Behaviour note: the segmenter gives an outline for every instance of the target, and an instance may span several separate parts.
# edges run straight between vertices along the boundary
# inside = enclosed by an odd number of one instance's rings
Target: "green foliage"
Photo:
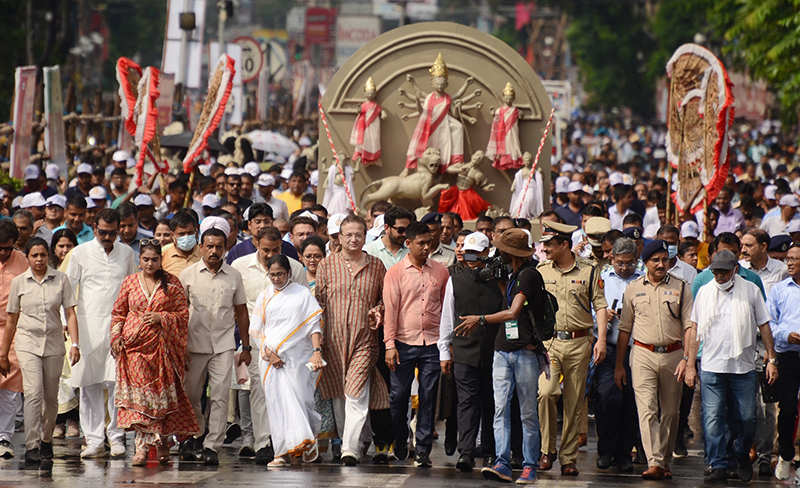
[[[711,19],[723,32],[727,42],[722,51],[732,56],[737,63],[749,69],[751,76],[765,80],[777,94],[777,98],[784,110],[783,115],[787,121],[796,120],[800,111],[800,72],[797,67],[800,63],[800,0],[719,0],[712,13]]]
[[[17,192],[21,190],[24,184],[24,180],[12,178],[6,171],[0,171],[0,185],[7,184],[11,185],[15,192]]]

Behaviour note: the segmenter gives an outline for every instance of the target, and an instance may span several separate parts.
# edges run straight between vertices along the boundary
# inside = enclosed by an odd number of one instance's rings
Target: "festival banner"
[[[9,174],[14,178],[22,179],[25,166],[29,164],[31,154],[33,117],[36,88],[36,66],[28,66],[15,68],[15,91],[13,120],[14,130],[12,142]]]
[[[45,116],[46,123],[45,130],[45,146],[50,158],[50,162],[58,165],[61,175],[67,176],[67,159],[63,118],[63,106],[60,73],[59,66],[43,67]]]

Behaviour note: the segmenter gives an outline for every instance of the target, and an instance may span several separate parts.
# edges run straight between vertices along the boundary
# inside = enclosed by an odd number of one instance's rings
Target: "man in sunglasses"
[[[408,253],[408,249],[405,245],[405,230],[410,224],[416,220],[414,214],[402,207],[395,206],[390,208],[383,214],[384,222],[384,235],[368,244],[364,247],[364,251],[369,254],[380,259],[384,264],[387,270],[402,260]]]
[[[97,458],[105,456],[104,437],[108,436],[111,446],[111,457],[121,457],[125,455],[124,432],[116,427],[117,410],[114,404],[115,378],[115,361],[111,354],[109,336],[111,321],[111,311],[125,277],[136,272],[138,268],[133,249],[117,242],[120,225],[120,213],[113,209],[101,209],[97,214],[93,228],[95,239],[75,247],[64,269],[77,295],[78,303],[77,311],[83,360],[72,368],[71,384],[75,388],[80,388],[81,395],[80,402],[81,425],[84,431],[87,447],[81,454],[81,458]],[[106,428],[106,407],[111,420]],[[108,392],[108,400],[104,402],[104,389]]]

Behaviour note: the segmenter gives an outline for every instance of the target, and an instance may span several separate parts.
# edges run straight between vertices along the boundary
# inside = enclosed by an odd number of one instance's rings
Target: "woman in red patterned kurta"
[[[178,278],[161,270],[160,244],[154,239],[143,239],[140,243],[140,272],[129,276],[124,280],[112,312],[111,338],[112,350],[116,358],[117,378],[115,404],[119,408],[117,423],[119,428],[136,431],[136,450],[132,465],[144,465],[149,448],[157,444],[159,462],[166,463],[170,457],[166,439],[168,435],[188,436],[199,432],[195,416],[184,389],[184,380],[189,311],[185,293]]]

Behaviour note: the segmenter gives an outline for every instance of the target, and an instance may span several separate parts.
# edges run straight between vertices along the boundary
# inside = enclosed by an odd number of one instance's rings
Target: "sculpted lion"
[[[380,200],[390,201],[394,198],[417,200],[428,202],[441,191],[450,188],[450,184],[433,184],[441,162],[440,150],[433,148],[427,148],[420,160],[416,172],[408,176],[403,175],[387,177],[370,183],[364,190],[362,194],[362,206],[367,209],[371,203]],[[365,197],[363,195],[369,189],[380,184],[379,188]]]

